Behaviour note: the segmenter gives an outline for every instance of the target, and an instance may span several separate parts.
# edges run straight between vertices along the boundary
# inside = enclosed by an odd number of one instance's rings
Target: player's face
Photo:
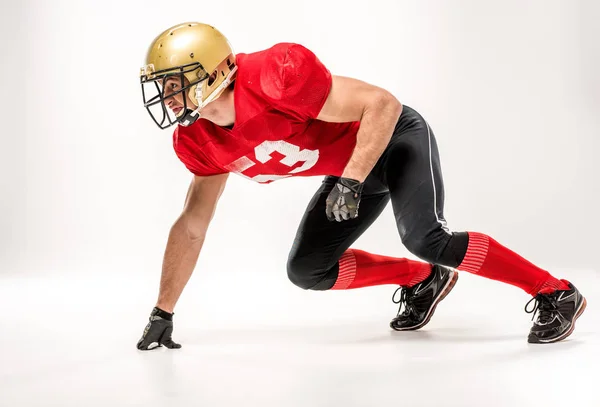
[[[164,98],[165,96],[165,105],[176,115],[178,115],[184,107],[183,97],[187,98],[186,99],[186,103],[188,108],[194,108],[196,107],[192,102],[188,95],[188,90],[181,92],[170,97],[168,96],[177,92],[181,89],[181,81],[179,77],[173,77],[167,79],[165,83]],[[188,80],[184,77],[184,86],[187,86],[189,84]]]
[[[226,97],[231,93],[226,90],[222,96],[204,106],[201,112],[201,117],[210,121],[218,125],[227,125],[232,124],[235,119],[234,105],[232,97]],[[186,97],[187,109],[196,109],[197,107],[191,100],[188,95],[188,90],[177,94],[174,94],[181,89],[181,81],[179,77],[168,78],[165,82],[164,101],[166,106],[176,115],[180,113],[184,107],[183,98]],[[184,77],[184,86],[188,85],[188,80]],[[174,96],[169,97],[170,94]]]

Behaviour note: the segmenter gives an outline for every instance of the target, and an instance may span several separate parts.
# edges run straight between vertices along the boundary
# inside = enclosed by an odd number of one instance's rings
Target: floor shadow
[[[187,343],[209,344],[250,345],[254,344],[293,343],[333,345],[352,345],[363,344],[367,345],[404,342],[409,343],[419,342],[441,344],[459,344],[470,343],[474,344],[521,341],[526,344],[528,332],[516,333],[487,332],[482,333],[471,327],[449,327],[431,328],[414,331],[395,331],[388,327],[383,327],[379,324],[370,322],[355,324],[350,323],[331,325],[299,326],[275,327],[269,326],[250,328],[242,328],[210,329],[187,338]],[[571,336],[558,344],[579,343],[576,341],[596,336],[595,332],[574,332]]]

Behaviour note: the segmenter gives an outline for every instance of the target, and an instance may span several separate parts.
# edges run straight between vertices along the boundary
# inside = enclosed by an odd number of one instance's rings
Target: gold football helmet
[[[154,39],[147,52],[145,64],[141,69],[140,76],[144,105],[157,125],[163,130],[176,123],[186,126],[190,125],[198,119],[202,108],[207,104],[217,99],[234,79],[237,68],[235,61],[235,55],[229,42],[225,36],[212,26],[197,22],[190,22],[176,25],[164,31]],[[176,78],[180,84],[176,92],[166,94],[166,99],[185,91],[195,106],[188,106],[187,98],[183,97],[184,108],[176,115],[168,109],[165,103],[165,83],[170,78]]]

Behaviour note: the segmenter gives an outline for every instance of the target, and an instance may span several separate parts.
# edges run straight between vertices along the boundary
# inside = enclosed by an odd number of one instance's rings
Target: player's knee
[[[314,266],[312,265],[304,259],[296,257],[289,257],[287,264],[287,274],[290,281],[295,285],[306,290],[311,289],[319,281],[315,279]]]
[[[306,290],[329,290],[335,281],[334,270],[326,259],[319,259],[317,252],[310,255],[304,256],[290,256],[287,263],[287,272],[289,280],[295,285]]]

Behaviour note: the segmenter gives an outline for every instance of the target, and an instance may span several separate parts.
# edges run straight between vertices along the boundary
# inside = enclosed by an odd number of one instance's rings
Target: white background
[[[269,0],[214,2],[184,1],[2,1],[0,19],[2,97],[0,101],[1,124],[0,274],[5,277],[1,302],[13,313],[2,320],[3,342],[7,369],[17,369],[8,384],[26,382],[25,378],[50,376],[65,358],[47,359],[42,369],[30,360],[38,338],[57,349],[87,352],[84,340],[103,356],[97,334],[124,355],[131,353],[156,297],[163,251],[170,226],[179,214],[191,176],[172,152],[171,131],[159,131],[143,108],[138,75],[148,45],[160,31],[179,22],[196,20],[213,24],[228,36],[237,52],[255,52],[281,41],[300,42],[313,50],[334,74],[356,77],[389,89],[404,103],[418,110],[430,123],[438,139],[446,188],[446,217],[452,229],[484,232],[558,276],[586,281],[590,294],[597,283],[598,212],[600,167],[598,163],[600,90],[599,5],[595,0],[560,0],[294,1]],[[199,318],[219,317],[231,322],[245,308],[244,321],[286,322],[285,309],[306,322],[325,314],[328,319],[344,305],[345,317],[389,307],[390,287],[370,290],[380,299],[376,303],[356,292],[326,296],[301,291],[286,283],[285,263],[299,219],[321,178],[289,179],[263,186],[232,175],[220,203],[196,271],[180,305],[178,331],[185,344],[222,343],[223,335],[209,338],[189,333]],[[464,286],[459,290],[462,306],[442,313],[441,337],[424,336],[423,356],[403,361],[420,364],[452,342],[463,347],[447,351],[451,355],[476,345],[481,331],[457,320],[467,312],[484,332],[487,322],[500,349],[521,349],[507,359],[502,351],[489,361],[487,348],[471,361],[473,378],[482,372],[476,366],[519,359],[529,324],[520,307],[528,299],[511,288],[463,274]],[[386,255],[411,256],[401,245],[390,207],[354,247]],[[504,324],[489,323],[489,306],[496,315],[506,312],[520,319],[514,333],[502,335]],[[54,315],[70,311],[71,323],[58,327],[35,319],[37,314]],[[118,310],[122,325],[108,334],[101,325],[115,320],[106,310]],[[295,334],[267,333],[263,336],[294,345]],[[35,391],[52,399],[56,383],[46,382]],[[522,374],[539,375],[539,361],[529,353],[530,368]],[[309,343],[318,343],[329,334],[309,329]],[[386,308],[377,327],[383,331],[394,309]],[[380,383],[378,395],[392,396],[394,391]],[[253,288],[249,293],[236,284],[235,275]],[[369,365],[376,376],[393,368]],[[19,393],[7,393],[11,405],[19,405]],[[527,386],[528,377],[501,385]],[[200,297],[203,305],[201,316],[191,304]],[[494,305],[487,303],[490,290],[498,290]],[[142,377],[154,386],[166,377]],[[557,368],[557,361],[546,353],[548,368]],[[579,349],[581,360],[592,362],[592,355]],[[257,338],[236,335],[246,346]],[[591,330],[598,317],[588,311]],[[109,369],[137,374],[118,365]],[[363,332],[373,332],[374,324],[369,321]],[[32,347],[14,349],[17,341]],[[487,290],[477,295],[466,287]],[[73,356],[69,362],[91,361]]]
[[[354,76],[390,89],[402,102],[419,110],[432,125],[439,143],[447,194],[446,215],[451,229],[483,231],[544,267],[591,267],[596,259],[599,189],[597,160],[600,98],[598,28],[594,27],[598,6],[594,1],[453,1],[295,2],[295,7],[276,1],[247,1],[205,4],[192,1],[166,2],[68,1],[3,3],[2,25],[3,117],[1,238],[3,273],[72,269],[83,272],[92,265],[108,271],[125,266],[157,274],[169,227],[180,212],[190,176],[171,150],[171,130],[159,131],[142,106],[137,75],[149,43],[163,29],[180,21],[205,20],[227,34],[237,52],[257,51],[280,41],[296,41],[311,47],[334,74]],[[235,268],[264,268],[283,274],[287,252],[306,203],[320,182],[319,178],[284,180],[262,187],[233,175],[223,197],[199,266],[206,272],[223,272]],[[356,246],[389,255],[408,255],[398,238],[390,207]]]
[[[298,41],[313,49],[334,74],[353,76],[390,89],[402,102],[419,110],[432,125],[439,143],[447,195],[446,214],[451,229],[485,232],[543,267],[592,267],[596,259],[599,189],[597,160],[600,98],[598,28],[594,26],[599,6],[593,1],[371,1],[324,1],[284,3],[279,1],[179,2],[67,1],[2,3],[2,91],[2,196],[0,212],[3,274],[48,270],[135,269],[157,275],[169,227],[180,212],[190,176],[171,150],[171,130],[159,131],[142,106],[138,75],[148,45],[159,31],[180,21],[200,20],[212,23],[227,35],[237,52],[253,52],[279,41]],[[284,274],[284,263],[299,219],[320,178],[288,180],[261,187],[234,175],[226,188],[199,265],[201,272],[225,272],[231,269],[265,269]],[[388,255],[408,256],[398,238],[390,207],[356,246]]]

